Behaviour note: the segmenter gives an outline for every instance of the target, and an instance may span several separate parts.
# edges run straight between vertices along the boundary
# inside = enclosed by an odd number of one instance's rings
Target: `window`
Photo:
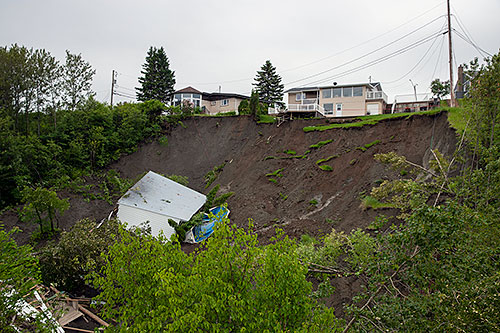
[[[301,101],[302,99],[302,93],[300,92],[296,94],[296,101]]]
[[[193,99],[200,99],[201,95],[200,97],[200,94],[193,94]]]
[[[341,91],[342,93],[342,89],[340,88],[333,88],[333,96],[334,98],[339,97],[341,97],[342,96]]]
[[[353,96],[363,96],[363,87],[353,87]]]
[[[346,97],[352,97],[352,87],[344,87],[343,90],[343,96]]]
[[[190,100],[191,98],[191,94],[182,94],[182,99],[185,100]]]
[[[221,106],[225,106],[229,105],[229,99],[225,99],[221,101]]]
[[[181,98],[181,94],[175,94],[174,97],[175,100],[179,101]]]
[[[324,99],[331,98],[332,96],[332,90],[330,89],[326,89],[322,91],[322,96]]]
[[[334,112],[333,113],[334,108],[334,104],[332,103],[325,103],[324,105],[323,103],[324,113],[327,114],[333,114]]]

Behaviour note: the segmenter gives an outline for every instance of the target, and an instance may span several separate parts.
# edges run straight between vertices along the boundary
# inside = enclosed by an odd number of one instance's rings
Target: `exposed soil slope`
[[[197,118],[184,122],[186,128],[178,127],[169,135],[167,147],[154,143],[143,145],[136,153],[123,158],[111,167],[119,171],[123,176],[134,177],[143,172],[151,170],[165,174],[183,175],[189,178],[189,186],[199,191],[207,193],[203,179],[204,175],[216,166],[226,162],[224,169],[212,186],[221,184],[221,193],[232,191],[236,194],[229,200],[231,220],[239,226],[247,227],[249,217],[254,220],[255,227],[263,241],[275,233],[273,226],[280,226],[291,236],[300,237],[303,233],[315,236],[329,232],[333,227],[347,232],[355,228],[365,228],[376,214],[370,210],[360,210],[360,194],[368,193],[377,181],[399,176],[373,159],[373,154],[392,151],[405,156],[412,162],[427,166],[431,146],[446,154],[451,154],[455,146],[455,134],[448,124],[446,114],[439,114],[435,116],[415,116],[407,120],[392,120],[361,128],[337,129],[320,132],[303,132],[303,127],[315,124],[324,124],[325,120],[296,120],[280,125],[256,124],[248,117],[212,118]],[[324,171],[319,168],[315,161],[333,155],[340,155],[321,165],[330,165],[334,171]],[[318,149],[310,149],[309,146],[325,140],[334,140]],[[295,156],[283,152],[292,149],[298,156],[312,150],[305,158],[289,158]],[[377,140],[381,141],[364,151],[356,149]],[[282,177],[265,176],[281,168]],[[310,204],[311,200],[317,200],[317,205]],[[274,183],[269,178],[274,178],[278,182]]]

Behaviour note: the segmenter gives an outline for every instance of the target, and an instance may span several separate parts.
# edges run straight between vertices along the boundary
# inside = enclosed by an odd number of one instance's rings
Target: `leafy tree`
[[[162,238],[156,239],[149,235],[122,232],[120,241],[113,244],[105,257],[106,265],[101,271],[93,274],[94,286],[102,291],[96,299],[103,302],[103,315],[120,323],[120,329],[130,329],[136,331],[299,331],[331,332],[339,329],[340,323],[333,315],[333,310],[319,306],[311,297],[311,284],[306,279],[307,270],[297,259],[295,243],[279,232],[269,246],[259,246],[256,235],[229,225],[227,220],[216,228],[214,235],[204,243],[204,249],[192,254],[185,254],[176,240],[167,242]]]
[[[63,231],[57,243],[52,242],[42,249],[39,255],[39,259],[42,279],[46,285],[53,284],[59,289],[71,292],[82,290],[85,283],[84,278],[90,271],[90,269],[101,269],[103,265],[104,261],[101,255],[107,253],[108,247],[116,241],[119,234],[119,222],[116,220],[107,221],[99,226],[96,222],[88,219],[79,220],[69,231]]]
[[[282,98],[284,89],[284,86],[281,82],[281,77],[276,73],[276,69],[271,63],[268,59],[262,67],[260,71],[257,71],[257,75],[253,84],[261,99],[266,103],[273,105],[277,104],[278,105],[283,106]]]
[[[27,319],[24,315],[18,314],[16,310],[16,303],[24,297],[33,295],[33,288],[39,281],[38,259],[32,253],[32,248],[26,245],[22,246],[18,246],[11,236],[19,229],[14,229],[6,233],[0,223],[0,327],[2,327],[2,332],[19,332],[10,325],[14,324],[18,328],[24,327],[26,331],[34,329],[34,327],[26,327]]]
[[[445,81],[443,82],[438,79],[434,79],[431,83],[430,89],[434,96],[436,96],[439,100],[446,95],[450,93],[450,83],[449,81]]]
[[[91,88],[93,76],[95,75],[95,69],[92,69],[92,66],[82,58],[81,54],[72,54],[66,49],[66,59],[63,68],[63,78],[62,87],[64,91],[63,98],[66,107],[70,110],[74,110],[85,102],[89,97],[93,95]]]
[[[243,115],[248,115],[250,114],[249,103],[247,100],[242,100],[239,105],[238,108],[238,114]]]
[[[154,47],[150,47],[147,54],[146,59],[141,72],[144,75],[138,79],[142,87],[136,88],[137,92],[137,99],[140,101],[146,101],[155,99],[165,104],[170,101],[170,97],[174,92],[175,79],[174,72],[169,67],[169,61],[163,47],[158,48]]]
[[[57,226],[57,213],[61,214],[69,208],[69,204],[68,199],[59,199],[56,192],[40,187],[33,189],[26,186],[22,192],[22,200],[25,204],[21,212],[21,219],[24,221],[30,222],[34,220],[40,225],[40,233],[43,234],[44,230],[43,226],[48,223],[51,231],[54,231]]]

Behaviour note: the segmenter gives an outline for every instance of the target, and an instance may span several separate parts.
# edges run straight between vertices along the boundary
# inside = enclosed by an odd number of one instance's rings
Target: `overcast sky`
[[[369,82],[380,82],[391,103],[395,95],[414,93],[409,78],[416,86],[418,94],[427,91],[433,78],[448,79],[448,61],[447,36],[438,33],[445,31],[446,2],[441,0],[318,1],[228,0],[163,1],[155,0],[132,1],[128,0],[0,0],[0,46],[17,44],[35,48],[43,48],[63,62],[65,50],[81,54],[96,70],[93,86],[98,100],[109,102],[112,69],[118,71],[117,91],[133,95],[149,46],[164,46],[177,82],[176,90],[190,85],[202,91],[213,92],[220,88],[224,92],[249,94],[256,72],[268,58],[277,69],[288,89],[294,87]],[[500,0],[451,0],[454,29],[490,54],[498,53],[500,46]],[[467,63],[475,57],[482,58],[481,52],[453,33],[453,46],[456,64]],[[124,101],[129,99],[117,96],[114,101]]]

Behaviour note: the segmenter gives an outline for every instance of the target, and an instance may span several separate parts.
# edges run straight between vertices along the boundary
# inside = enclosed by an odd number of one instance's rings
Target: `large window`
[[[229,99],[225,99],[221,101],[221,106],[225,106],[229,105]]]
[[[332,103],[325,103],[324,105],[323,103],[324,113],[327,114],[333,114],[334,106],[334,104]]]
[[[343,96],[342,95],[342,88],[333,88],[333,96],[334,98],[339,97]]]
[[[342,116],[342,103],[337,103],[336,106],[336,116]]]
[[[330,89],[326,89],[322,90],[322,97],[325,99],[327,99],[332,97],[332,90]]]
[[[302,94],[303,93],[299,92],[297,93],[296,94],[296,101],[301,101],[302,99]]]
[[[352,87],[344,87],[343,90],[343,97],[352,97]]]
[[[363,87],[353,87],[353,96],[363,96]]]

